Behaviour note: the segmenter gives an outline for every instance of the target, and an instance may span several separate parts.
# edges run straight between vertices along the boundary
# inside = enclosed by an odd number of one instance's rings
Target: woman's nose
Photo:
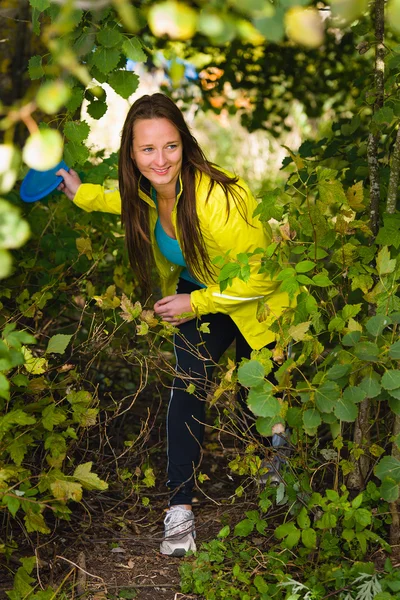
[[[156,150],[155,163],[158,166],[164,166],[166,163],[166,161],[163,150],[158,150],[157,152]]]

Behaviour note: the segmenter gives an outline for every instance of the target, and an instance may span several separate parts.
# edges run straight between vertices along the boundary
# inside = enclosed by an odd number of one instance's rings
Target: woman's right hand
[[[59,169],[56,173],[57,176],[61,176],[63,178],[63,182],[57,187],[58,190],[63,192],[70,200],[73,200],[77,191],[79,187],[82,183],[79,176],[77,172],[72,169],[68,172],[67,170],[63,169]]]

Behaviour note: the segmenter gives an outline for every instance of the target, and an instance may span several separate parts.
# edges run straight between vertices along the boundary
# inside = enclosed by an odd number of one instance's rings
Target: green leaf
[[[50,529],[46,525],[43,515],[40,513],[35,513],[29,510],[24,518],[26,530],[30,533],[37,531],[41,533],[48,534],[50,533]]]
[[[48,128],[34,132],[28,138],[23,149],[23,161],[31,168],[41,171],[49,170],[56,166],[61,160],[63,152],[63,138],[58,130]]]
[[[66,103],[66,107],[69,112],[73,114],[82,104],[84,97],[84,89],[80,87],[75,87],[71,89],[71,94],[69,99]]]
[[[353,422],[356,420],[358,413],[358,409],[352,400],[344,398],[339,398],[337,403],[334,409],[334,413],[339,420],[346,422]]]
[[[92,118],[97,120],[101,118],[106,112],[108,107],[107,106],[106,102],[103,100],[93,100],[88,104],[87,108],[87,112]]]
[[[109,76],[108,81],[109,85],[123,98],[128,99],[136,90],[139,84],[139,79],[138,75],[130,71],[124,70],[116,70]]]
[[[320,287],[326,287],[334,284],[330,281],[330,280],[327,275],[321,274],[317,274],[312,278],[314,285],[316,285]]]
[[[48,114],[56,114],[67,102],[70,96],[70,89],[63,80],[53,80],[51,81],[47,81],[42,84],[36,95],[36,102],[39,109]]]
[[[356,304],[354,305],[347,305],[343,307],[342,313],[343,319],[346,321],[351,318],[356,316],[360,311],[362,306],[361,304]]]
[[[391,358],[396,360],[400,359],[400,341],[398,341],[391,345],[388,353]]]
[[[365,508],[360,508],[354,511],[354,516],[355,520],[358,524],[364,528],[371,524],[372,520],[372,515],[371,511]]]
[[[87,138],[90,132],[90,128],[88,124],[84,121],[67,121],[64,126],[64,133],[67,138],[72,142],[78,142],[76,143],[83,142]]]
[[[92,462],[88,462],[80,465],[75,469],[74,473],[74,477],[80,481],[85,489],[92,490],[94,489],[99,490],[104,490],[108,489],[108,484],[100,479],[97,474],[91,472]]]
[[[333,169],[322,167],[318,167],[316,168],[318,180],[317,186],[321,201],[324,205],[335,204],[347,204],[347,199],[342,184],[338,179],[338,172]]]
[[[389,477],[385,477],[380,488],[379,487],[381,496],[385,501],[390,502],[395,502],[399,497],[399,482],[397,482],[393,479]]]
[[[302,530],[301,535],[303,545],[307,548],[312,549],[316,548],[317,546],[317,535],[315,530],[311,528],[306,529]]]
[[[220,530],[217,536],[217,537],[222,538],[227,538],[230,533],[230,527],[231,526],[227,525]]]
[[[50,7],[50,0],[29,0],[31,7],[38,10],[38,11],[42,12],[48,8]]]
[[[355,403],[359,403],[365,399],[366,397],[366,393],[362,388],[355,386],[349,386],[344,390],[343,395],[343,400],[347,401],[351,401]]]
[[[318,410],[314,409],[307,409],[303,414],[303,422],[305,431],[309,435],[315,435],[317,427],[321,424],[321,416]]]
[[[382,481],[386,478],[390,478],[396,482],[396,483],[400,483],[400,461],[392,456],[384,456],[381,460],[376,466],[374,470],[376,476]]]
[[[2,499],[2,504],[7,506],[8,509],[14,518],[21,504],[20,501],[17,497],[8,495],[4,495]]]
[[[297,517],[297,522],[298,526],[302,529],[307,529],[309,528],[311,523],[306,507],[302,507]]]
[[[357,358],[361,360],[374,362],[378,361],[379,352],[379,348],[376,344],[371,342],[366,341],[364,342],[359,342],[354,348],[354,352]]]
[[[255,415],[259,417],[274,417],[280,414],[281,406],[278,399],[270,394],[270,389],[274,386],[268,384],[270,387],[264,385],[263,389],[251,389],[247,399],[248,406]]]
[[[37,55],[30,57],[28,64],[28,68],[29,76],[31,80],[36,80],[42,78],[44,75],[44,70],[42,64],[42,57],[38,55]]]
[[[327,378],[331,380],[336,380],[341,378],[348,374],[351,370],[351,364],[336,364],[328,370],[327,374]]]
[[[256,575],[254,578],[253,583],[257,590],[260,594],[268,594],[269,590],[269,585],[261,575]]]
[[[94,64],[102,73],[107,74],[116,68],[120,58],[120,53],[118,49],[112,48],[98,47],[95,51],[92,59]]]
[[[337,519],[336,515],[329,513],[324,513],[322,517],[318,520],[315,522],[315,526],[319,528],[320,529],[331,529],[335,527],[337,523]]]
[[[354,346],[358,343],[361,337],[361,331],[357,330],[350,332],[343,336],[342,340],[342,344],[349,347]]]
[[[367,321],[366,326],[367,331],[373,336],[376,337],[380,335],[386,326],[390,325],[392,322],[390,318],[384,315],[379,314],[372,317]]]
[[[64,152],[64,157],[67,164],[71,167],[75,166],[77,164],[83,165],[89,157],[90,153],[88,148],[84,144],[70,141],[65,145]]]
[[[396,259],[390,259],[390,252],[387,246],[384,246],[379,252],[376,261],[378,273],[380,276],[391,273],[393,272],[396,266]]]
[[[253,531],[255,524],[256,523],[252,520],[248,519],[245,519],[241,521],[235,526],[234,533],[235,536],[246,537]]]
[[[98,42],[103,46],[107,48],[111,48],[121,43],[123,37],[121,33],[115,28],[104,27],[100,29],[96,36]]]
[[[239,366],[238,373],[238,379],[240,384],[246,387],[255,387],[260,385],[264,382],[265,372],[264,366],[260,362],[256,360],[251,360]]]
[[[66,420],[66,416],[65,412],[61,409],[57,409],[55,405],[52,404],[43,409],[42,414],[42,421],[43,427],[49,431],[52,431],[55,425],[58,425],[62,423]]]
[[[122,50],[126,57],[131,60],[137,62],[143,62],[147,60],[147,57],[142,48],[142,45],[137,37],[130,38],[125,38],[125,39],[122,45]]]
[[[279,416],[274,417],[258,417],[256,421],[256,428],[259,433],[263,436],[267,436],[267,437],[272,435],[272,429],[273,425],[277,424],[282,422],[282,418]]]
[[[386,390],[392,390],[396,389],[400,387],[400,370],[387,370],[382,377],[381,381],[382,387]]]
[[[295,265],[295,269],[297,273],[305,273],[311,271],[316,265],[317,264],[313,262],[308,260],[304,260],[306,261],[302,261]]]
[[[50,338],[46,351],[46,353],[51,353],[64,354],[67,347],[73,335],[60,334],[56,334]]]
[[[368,398],[373,398],[379,395],[381,391],[381,386],[378,380],[372,377],[365,376],[360,383],[358,387],[365,391]]]
[[[328,381],[319,387],[315,392],[315,399],[316,405],[319,411],[323,413],[329,413],[333,411],[334,407],[340,396],[340,391],[338,385],[332,381]]]
[[[52,483],[50,484],[50,488],[55,498],[64,502],[71,500],[78,502],[82,499],[82,485],[79,483],[63,480],[57,479]]]
[[[2,373],[0,373],[0,398],[4,398],[5,400],[9,400],[10,395],[9,393],[10,383],[6,376]]]
[[[82,391],[74,392],[76,391],[71,392],[67,395],[67,399],[70,404],[73,405],[78,404],[82,404],[86,406],[89,406],[93,399],[91,394],[89,392],[81,390]]]
[[[394,118],[394,114],[393,109],[388,106],[383,106],[383,107],[377,110],[373,116],[373,121],[378,125],[390,125]]]

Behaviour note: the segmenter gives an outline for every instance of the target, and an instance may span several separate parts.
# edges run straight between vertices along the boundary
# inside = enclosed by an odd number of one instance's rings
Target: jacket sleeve
[[[118,190],[105,190],[103,186],[96,184],[81,184],[79,187],[73,200],[76,205],[87,212],[91,212],[96,211],[117,214],[121,214],[121,198]]]
[[[230,250],[229,256],[235,261],[237,254],[254,252],[258,248],[265,248],[270,242],[269,237],[258,217],[252,217],[257,203],[246,184],[241,180],[239,191],[247,210],[247,224],[231,200],[229,218],[227,219],[225,194],[221,188],[213,190],[208,202],[201,208],[204,216],[202,227],[203,237],[208,248],[213,248],[214,255],[210,252],[211,261],[217,255],[223,256]],[[246,303],[257,301],[263,298],[267,300],[277,292],[281,282],[272,281],[266,273],[258,273],[260,266],[260,256],[256,255],[250,261],[250,276],[246,282],[237,277],[233,279],[232,284],[221,293],[219,283],[211,283],[204,288],[191,293],[191,302],[193,311],[199,316],[209,313],[219,313],[231,314],[239,307]],[[216,279],[220,270],[216,269]]]

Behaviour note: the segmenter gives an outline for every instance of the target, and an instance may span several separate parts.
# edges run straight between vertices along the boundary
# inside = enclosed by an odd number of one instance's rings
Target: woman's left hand
[[[171,296],[167,296],[155,303],[154,308],[155,313],[159,315],[163,320],[175,325],[179,325],[193,319],[195,316],[192,309],[190,301],[190,294],[178,294]],[[176,318],[178,316],[188,312],[193,313],[193,316],[182,318]]]

